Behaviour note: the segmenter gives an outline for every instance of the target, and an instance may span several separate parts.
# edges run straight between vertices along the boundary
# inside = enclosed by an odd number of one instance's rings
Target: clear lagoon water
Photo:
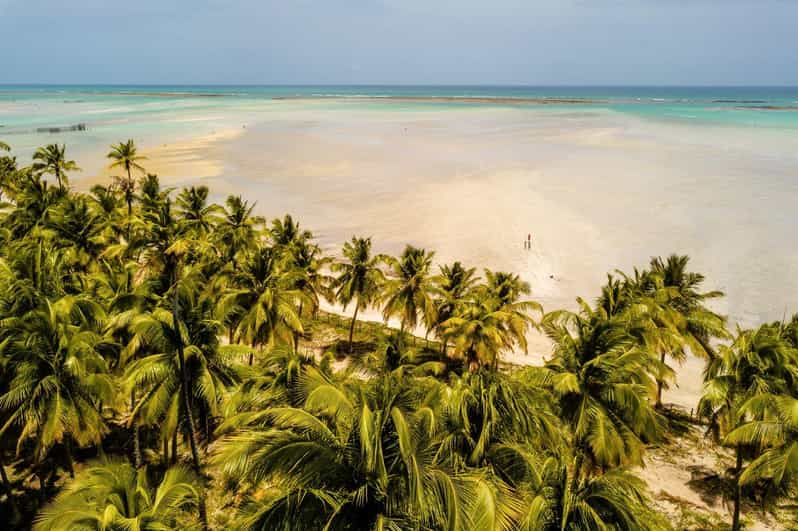
[[[798,87],[629,87],[431,86],[230,86],[58,85],[0,85],[0,136],[26,134],[43,127],[62,127],[84,122],[89,128],[124,123],[131,117],[156,120],[164,115],[233,109],[277,99],[367,99],[370,105],[401,111],[410,108],[437,106],[443,108],[468,105],[528,105],[553,100],[545,106],[557,109],[577,107],[581,110],[609,110],[652,119],[759,127],[798,128]]]

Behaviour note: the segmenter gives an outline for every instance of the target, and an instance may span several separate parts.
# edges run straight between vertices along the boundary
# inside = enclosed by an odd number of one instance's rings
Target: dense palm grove
[[[579,310],[548,312],[527,299],[531,288],[516,275],[450,264],[435,267],[433,253],[409,245],[398,258],[374,253],[370,239],[353,237],[333,259],[289,216],[267,223],[243,197],[229,196],[222,206],[210,203],[208,188],[164,189],[130,141],[111,147],[108,163],[120,176],[83,194],[70,189],[69,174],[79,170],[61,145],[37,149],[30,167],[21,167],[3,144],[0,158],[0,446],[3,522],[36,529],[101,529],[240,528],[244,529],[667,530],[674,524],[654,509],[650,494],[633,470],[645,462],[646,446],[669,438],[674,412],[662,406],[662,393],[675,379],[674,366],[692,354],[706,359],[704,394],[696,408],[709,438],[732,453],[736,464],[722,474],[729,479],[729,520],[734,530],[742,527],[741,508],[748,504],[773,507],[790,498],[798,467],[798,320],[728,333],[725,319],[708,308],[709,300],[723,294],[702,291],[703,276],[689,271],[687,257],[655,258],[645,270],[610,275],[594,303],[578,300]],[[352,318],[344,332],[321,353],[312,347],[323,299],[339,304]],[[526,350],[526,337],[534,327],[544,331],[555,346],[542,367],[508,367],[501,354]],[[359,312],[378,310],[399,328],[355,341]]]

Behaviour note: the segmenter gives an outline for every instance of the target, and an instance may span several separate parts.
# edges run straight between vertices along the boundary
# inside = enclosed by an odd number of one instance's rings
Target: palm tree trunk
[[[126,197],[127,207],[127,214],[126,235],[126,239],[129,245],[131,236],[131,232],[132,202],[132,197]]]
[[[298,353],[299,339],[299,333],[295,331],[294,334],[294,351]],[[301,321],[303,309],[303,302],[300,302],[300,304],[298,310],[298,316]]]
[[[734,504],[732,526],[732,531],[739,531],[740,527],[740,515],[741,493],[740,479],[742,468],[742,452],[739,446],[736,449],[735,483],[735,488],[733,502]]]
[[[167,468],[169,464],[169,442],[168,437],[164,436],[162,441],[163,455],[163,462],[164,468]]]
[[[657,395],[656,402],[655,406],[659,408],[662,406],[662,392],[664,384],[662,377],[660,373],[660,377],[657,378]],[[666,353],[663,351],[660,356],[661,368],[665,363]]]
[[[5,461],[0,454],[0,476],[2,479],[3,486],[5,491],[11,500],[11,487],[10,482],[5,469]]]
[[[138,424],[134,420],[133,431],[134,465],[136,469],[141,468],[142,464],[142,458],[140,442],[140,432]],[[131,394],[130,398],[131,406],[131,412],[135,409],[135,389],[131,389]]]
[[[190,394],[188,390],[188,376],[185,364],[184,353],[182,344],[178,341],[178,355],[181,373],[181,387],[186,417],[188,423],[189,433],[189,440],[192,457],[195,469],[199,473],[201,468],[201,464],[199,459],[197,437],[195,421],[192,410],[191,403]]]
[[[178,429],[176,428],[172,435],[172,453],[171,460],[172,464],[176,464],[178,460]]]
[[[0,476],[2,477],[3,489],[6,494],[11,510],[11,524],[16,524],[19,516],[19,511],[15,497],[13,496],[11,484],[5,469],[5,461],[0,453]]]
[[[253,341],[251,345],[252,349],[249,354],[249,358],[248,362],[249,366],[253,366],[254,356],[254,351],[257,345],[256,342]]]
[[[209,412],[207,408],[203,408],[204,418],[205,443],[206,445],[205,452],[207,456],[208,448],[211,442],[211,432],[210,427]]]
[[[74,461],[72,453],[71,442],[71,438],[68,434],[64,436],[64,442],[65,454],[67,459],[68,471],[70,478],[74,478]]]
[[[184,406],[189,428],[189,443],[192,455],[194,469],[198,476],[201,476],[201,465],[198,448],[196,427],[192,410],[189,389],[188,373],[185,361],[184,350],[180,333],[179,303],[178,298],[177,282],[175,282],[173,304],[173,325],[175,329],[177,340],[177,347],[181,376],[181,384]],[[205,530],[209,529],[208,525],[206,508],[204,496],[201,496],[199,502],[199,514],[203,529]]]
[[[127,197],[127,216],[126,239],[126,243],[128,247],[126,249],[126,256],[129,249],[131,235],[131,228],[132,206],[132,202],[130,197]],[[126,267],[125,269],[126,279],[126,292],[130,293],[132,285],[132,275],[130,269]]]
[[[352,354],[353,350],[353,346],[352,344],[355,325],[359,308],[359,304],[356,304],[356,306],[352,320],[350,324],[349,337],[348,343],[349,353]]]
[[[47,488],[45,478],[43,473],[41,470],[37,470],[35,474],[38,478],[39,482],[39,488],[40,498],[43,503],[47,498],[46,494]]]

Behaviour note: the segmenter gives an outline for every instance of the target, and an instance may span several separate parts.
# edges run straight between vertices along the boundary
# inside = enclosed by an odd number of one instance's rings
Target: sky
[[[798,85],[798,0],[251,0],[134,0],[120,3],[107,0],[0,0],[0,84],[16,83],[201,84],[507,84],[530,85]]]

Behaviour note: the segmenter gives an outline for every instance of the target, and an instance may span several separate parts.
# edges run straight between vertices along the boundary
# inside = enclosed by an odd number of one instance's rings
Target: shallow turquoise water
[[[610,110],[654,120],[757,127],[798,128],[798,87],[558,87],[432,86],[114,86],[92,85],[48,86],[0,85],[0,137],[31,133],[39,127],[61,127],[83,122],[89,127],[106,127],[121,124],[174,121],[192,115],[239,110],[249,105],[259,105],[276,98],[331,98],[331,104],[340,103],[343,98],[387,98],[384,102],[377,100],[359,101],[357,105],[400,112],[405,110],[495,105],[510,106],[509,98],[564,98],[585,100],[584,104],[552,104],[544,106],[553,110],[578,109],[587,112],[594,110]],[[388,98],[403,97],[416,98],[444,98],[472,97],[501,99],[498,103],[443,101],[395,101]]]

